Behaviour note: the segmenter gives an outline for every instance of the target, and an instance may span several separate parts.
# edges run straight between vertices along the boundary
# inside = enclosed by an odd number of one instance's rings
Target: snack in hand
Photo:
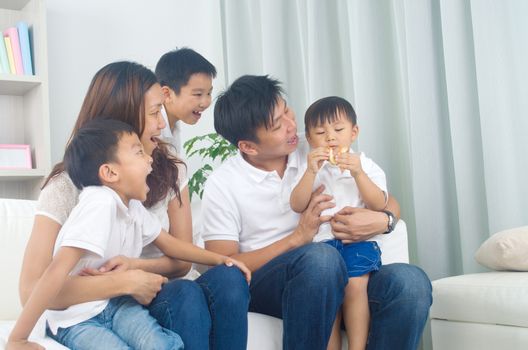
[[[333,165],[337,165],[336,158],[337,155],[342,154],[348,152],[348,148],[347,147],[343,147],[341,148],[340,148],[337,154],[334,154],[334,150],[333,148],[329,148],[329,157],[328,161]]]

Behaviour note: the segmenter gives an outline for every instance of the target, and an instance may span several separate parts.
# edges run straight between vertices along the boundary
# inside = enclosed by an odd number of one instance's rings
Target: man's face
[[[280,97],[274,108],[272,115],[272,123],[268,129],[264,126],[262,126],[258,129],[256,134],[258,141],[255,145],[259,158],[264,159],[273,159],[273,158],[286,156],[296,150],[298,143],[297,131],[294,111],[288,107],[285,100]]]

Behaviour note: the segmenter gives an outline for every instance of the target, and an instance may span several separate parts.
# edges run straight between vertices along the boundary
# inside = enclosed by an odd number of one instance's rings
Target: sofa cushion
[[[430,312],[431,318],[465,322],[470,322],[528,327],[528,297],[528,272],[490,272],[450,277],[433,281],[433,304]]]
[[[475,254],[475,258],[480,264],[493,270],[528,271],[528,226],[524,226],[503,231],[494,234],[482,244]]]
[[[18,293],[18,284],[20,269],[26,244],[32,227],[36,202],[27,200],[4,199],[0,199],[0,276],[2,276],[2,298],[0,298],[0,320],[11,320],[15,319],[21,310]]]

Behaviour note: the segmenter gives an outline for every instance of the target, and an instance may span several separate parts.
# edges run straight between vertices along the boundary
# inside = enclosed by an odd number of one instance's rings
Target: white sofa
[[[21,309],[18,294],[18,279],[25,246],[31,230],[35,208],[35,202],[26,200],[0,199],[0,275],[2,279],[0,303],[0,349],[4,349],[6,340],[17,316]],[[259,314],[249,313],[248,349],[269,350],[282,349],[282,321],[276,318]],[[383,251],[382,259],[384,264],[396,262],[408,262],[407,233],[405,223],[401,220],[392,234],[384,236]],[[44,325],[41,321],[32,334],[31,339],[43,345],[48,349],[67,349],[44,335]],[[195,212],[196,207],[193,211],[193,217],[199,220],[199,213]],[[345,348],[346,340],[342,346]]]
[[[498,349],[519,350],[528,348],[528,272],[488,272],[450,277],[433,281],[433,303],[430,312],[433,350],[494,350]]]

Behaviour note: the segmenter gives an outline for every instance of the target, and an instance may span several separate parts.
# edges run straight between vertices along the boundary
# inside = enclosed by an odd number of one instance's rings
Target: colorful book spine
[[[14,59],[12,47],[10,38],[9,37],[5,37],[3,38],[4,40],[6,49],[9,65],[10,71],[12,74],[16,74],[16,71]]]
[[[16,74],[23,75],[24,71],[20,46],[18,32],[16,27],[8,27],[4,32],[4,37],[8,37],[10,39],[14,61]]]
[[[18,22],[17,27],[19,38],[20,47],[22,59],[24,74],[29,75],[33,75],[32,59],[31,54],[30,42],[29,35],[29,31],[27,23],[23,22]]]
[[[5,40],[1,40],[0,45],[0,69],[2,73],[10,73],[10,68],[7,54],[6,47],[4,41]]]

